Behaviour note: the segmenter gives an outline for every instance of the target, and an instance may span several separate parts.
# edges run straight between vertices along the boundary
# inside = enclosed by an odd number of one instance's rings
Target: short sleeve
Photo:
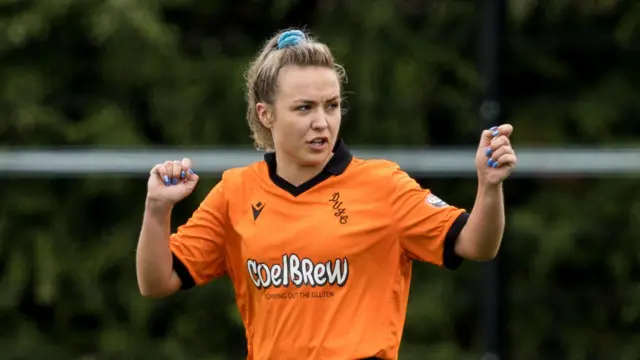
[[[228,222],[227,205],[223,192],[223,185],[221,180],[211,191],[185,224],[179,227],[176,232],[170,236],[170,249],[173,255],[173,264],[174,270],[182,280],[182,288],[186,289],[198,285],[203,285],[215,278],[223,275],[226,271],[225,233]]]
[[[400,245],[409,258],[427,262],[453,270],[461,264],[462,258],[455,253],[454,246],[460,232],[466,223],[469,215],[464,209],[457,208],[446,203],[427,189],[422,189],[420,185],[405,172],[396,166],[393,171],[391,184],[393,188],[391,198],[391,207],[398,228]]]

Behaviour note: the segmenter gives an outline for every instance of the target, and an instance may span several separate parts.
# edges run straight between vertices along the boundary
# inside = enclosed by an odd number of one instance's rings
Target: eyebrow
[[[312,104],[317,103],[317,101],[306,99],[296,99],[295,102],[307,104]],[[337,95],[326,100],[326,102],[334,102],[339,100],[341,96]]]

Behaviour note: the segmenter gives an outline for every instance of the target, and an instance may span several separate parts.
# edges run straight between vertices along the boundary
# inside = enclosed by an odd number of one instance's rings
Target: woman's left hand
[[[476,167],[480,184],[493,185],[500,184],[511,174],[517,163],[517,158],[510,142],[510,137],[513,132],[513,125],[506,124],[483,131],[478,151],[476,155]]]

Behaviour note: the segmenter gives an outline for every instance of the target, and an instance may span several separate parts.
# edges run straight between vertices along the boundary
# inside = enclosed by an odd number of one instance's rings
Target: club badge
[[[426,198],[425,202],[432,206],[438,208],[448,206],[448,204],[438,197],[433,194],[429,194]]]

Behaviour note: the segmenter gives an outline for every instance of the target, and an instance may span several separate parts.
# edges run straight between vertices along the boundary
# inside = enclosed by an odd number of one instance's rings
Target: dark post
[[[483,83],[483,99],[480,109],[481,127],[485,129],[499,124],[504,121],[503,107],[500,87],[503,47],[506,0],[484,0],[478,2],[481,16],[479,37],[480,49],[480,73]],[[500,265],[502,261],[500,257],[486,264],[485,277],[483,285],[482,318],[482,326],[485,339],[485,353],[482,360],[503,360],[507,358],[505,348],[504,303],[502,299],[504,295],[502,280],[500,276]]]

